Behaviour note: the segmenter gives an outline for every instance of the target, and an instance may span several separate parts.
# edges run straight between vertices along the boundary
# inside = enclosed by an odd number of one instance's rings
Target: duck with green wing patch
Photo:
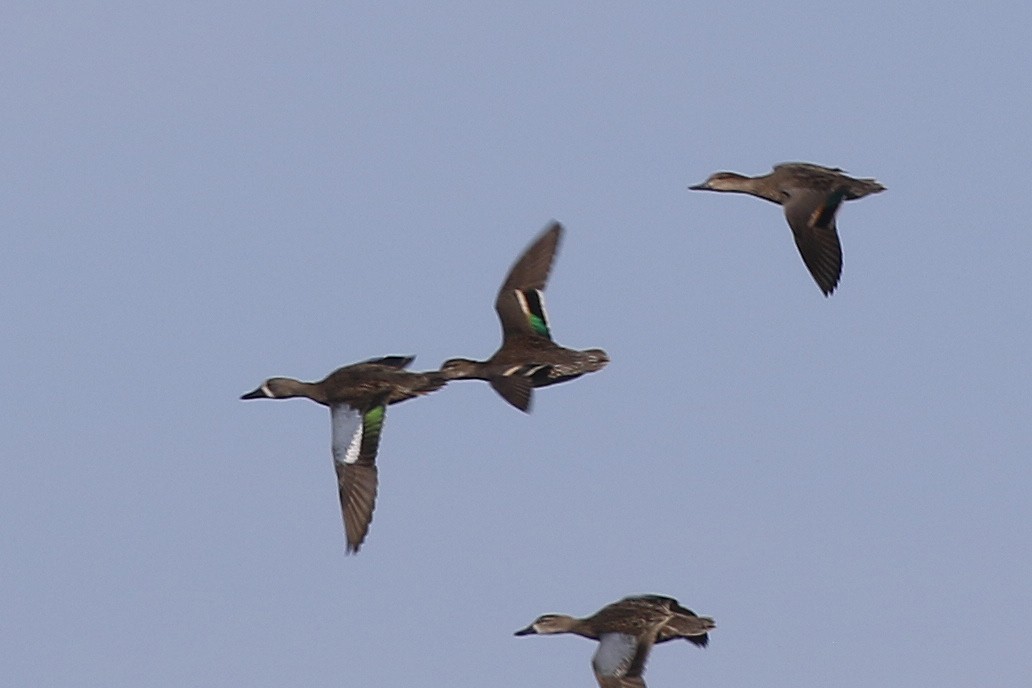
[[[553,341],[544,302],[544,289],[557,251],[563,228],[556,222],[547,227],[516,261],[498,293],[495,306],[502,328],[502,344],[492,357],[485,361],[455,358],[445,361],[440,371],[447,379],[476,379],[488,381],[500,396],[518,409],[529,413],[533,389],[567,381],[601,369],[609,362],[608,355],[602,349],[572,350],[558,345]]]
[[[255,390],[243,395],[242,399],[305,397],[330,408],[332,429],[332,450],[346,535],[346,552],[357,552],[365,539],[373,514],[378,486],[376,458],[387,406],[434,391],[446,384],[446,380],[439,372],[417,373],[404,371],[414,357],[390,356],[370,360],[340,368],[321,381],[312,383],[282,377],[270,378]]]

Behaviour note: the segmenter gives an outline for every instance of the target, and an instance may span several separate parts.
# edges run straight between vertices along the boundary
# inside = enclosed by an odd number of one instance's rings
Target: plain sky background
[[[514,7],[468,3],[211,2],[6,2],[0,27],[0,326],[3,477],[0,483],[0,682],[9,686],[173,687],[188,686],[591,686],[592,643],[575,637],[514,638],[511,633],[549,610],[585,615],[629,593],[665,593],[718,621],[708,649],[665,643],[650,657],[650,687],[1027,686],[1032,672],[1032,399],[1029,193],[1032,170],[1030,3],[523,2]],[[554,336],[566,347],[604,347],[613,359],[607,370],[538,392],[532,416],[507,407],[483,382],[462,382],[390,409],[380,452],[380,498],[367,542],[358,556],[345,556],[325,409],[307,401],[243,402],[237,398],[273,374],[317,380],[338,366],[385,354],[417,354],[414,369],[434,368],[451,356],[488,357],[499,343],[493,298],[511,262],[552,217],[568,228],[547,294]],[[800,261],[779,208],[754,198],[687,191],[716,169],[758,174],[791,159],[831,165],[883,181],[889,191],[843,206],[838,216],[846,263],[838,292],[825,300]]]

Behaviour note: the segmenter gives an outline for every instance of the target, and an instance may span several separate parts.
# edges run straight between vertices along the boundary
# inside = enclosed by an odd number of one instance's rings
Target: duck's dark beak
[[[261,386],[260,387],[252,391],[241,396],[240,399],[245,400],[261,398],[266,398],[266,395]]]
[[[688,189],[693,190],[708,190],[708,186],[706,185],[706,181],[698,184],[694,185],[688,187]]]
[[[514,633],[515,636],[521,636],[533,634],[536,634],[533,624],[523,629],[519,630]]]

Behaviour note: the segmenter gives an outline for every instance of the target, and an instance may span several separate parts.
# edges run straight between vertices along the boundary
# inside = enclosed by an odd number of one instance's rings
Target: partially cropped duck
[[[497,295],[495,306],[502,328],[502,345],[486,362],[455,357],[442,363],[441,372],[448,379],[485,379],[503,399],[522,411],[529,412],[533,389],[567,381],[603,368],[610,359],[601,348],[578,351],[559,346],[552,339],[544,304],[544,290],[563,229],[559,223],[553,223],[540,234],[514,264]]]
[[[688,188],[698,190],[745,193],[782,205],[801,257],[823,294],[828,297],[835,289],[840,279],[842,267],[842,252],[836,228],[835,215],[842,201],[856,199],[885,190],[884,186],[874,179],[858,179],[845,175],[842,170],[808,163],[783,163],[775,166],[772,172],[764,176],[750,177],[731,172],[719,172],[712,174],[706,181]]]
[[[387,405],[396,403],[434,391],[446,384],[446,379],[438,373],[412,373],[404,370],[414,357],[388,356],[341,367],[319,382],[304,382],[290,378],[278,377],[270,378],[255,390],[243,395],[241,399],[305,397],[330,408],[332,428],[332,451],[338,482],[340,500],[346,535],[346,552],[357,552],[365,539],[375,506],[378,482],[375,462]]]
[[[682,638],[700,647],[708,645],[708,632],[716,627],[713,618],[699,616],[682,606],[673,598],[655,595],[629,597],[606,606],[590,617],[578,618],[556,614],[547,614],[539,617],[526,628],[516,631],[516,635],[573,633],[600,642],[592,661],[593,671],[600,688],[646,688],[642,677],[649,654],[654,644]]]

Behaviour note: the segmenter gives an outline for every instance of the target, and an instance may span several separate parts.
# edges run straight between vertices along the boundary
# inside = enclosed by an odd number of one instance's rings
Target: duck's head
[[[722,171],[714,173],[707,178],[704,182],[688,187],[689,189],[694,190],[733,191],[741,191],[743,180],[751,179],[747,177],[733,172]]]
[[[479,362],[462,358],[454,358],[445,361],[440,368],[440,372],[445,379],[466,379],[482,377],[479,370],[481,365]]]
[[[531,624],[525,628],[515,632],[514,635],[521,636],[535,634],[549,634],[566,633],[572,628],[576,620],[572,617],[558,614],[546,614],[539,617]]]
[[[296,396],[296,381],[288,378],[283,378],[275,377],[267,380],[260,386],[254,390],[239,397],[244,400],[263,398],[288,398]]]

